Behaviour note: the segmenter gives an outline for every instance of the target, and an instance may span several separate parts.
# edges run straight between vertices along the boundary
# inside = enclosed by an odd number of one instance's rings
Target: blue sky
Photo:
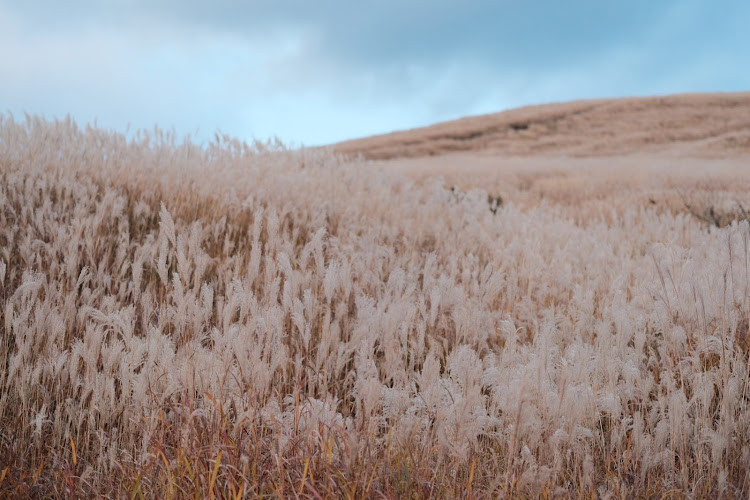
[[[142,0],[0,0],[0,112],[21,116],[25,112],[55,118],[70,114],[81,124],[95,120],[101,126],[122,131],[159,126],[181,136],[190,133],[199,141],[211,138],[216,130],[245,140],[277,137],[291,145],[317,145],[531,104],[575,99],[711,91],[750,91],[750,1],[471,0],[383,0],[369,3],[349,0],[248,0],[244,1]]]

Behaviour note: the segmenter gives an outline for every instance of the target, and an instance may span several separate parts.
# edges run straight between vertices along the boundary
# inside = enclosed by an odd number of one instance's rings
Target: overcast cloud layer
[[[689,92],[750,90],[750,2],[553,0],[539,1],[407,1],[385,0],[373,2],[289,0],[241,1],[70,1],[36,0],[17,2],[0,1],[0,112],[41,114],[51,118],[71,114],[80,124],[96,119],[100,126],[122,130],[158,126],[205,140],[218,130],[243,139],[277,137],[290,144],[316,145],[530,104],[584,98]]]

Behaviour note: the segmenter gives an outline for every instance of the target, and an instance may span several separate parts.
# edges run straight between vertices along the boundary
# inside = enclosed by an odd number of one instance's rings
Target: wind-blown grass
[[[0,364],[0,493],[8,495],[187,497],[553,497],[743,496],[750,492],[749,289],[748,222],[710,229],[688,214],[633,205],[614,215],[575,221],[558,202],[514,206],[511,200],[492,213],[484,191],[455,192],[438,181],[417,184],[363,163],[347,162],[320,150],[288,151],[277,145],[249,145],[223,137],[203,149],[156,131],[129,141],[115,133],[29,117],[20,122],[6,116],[0,120]]]

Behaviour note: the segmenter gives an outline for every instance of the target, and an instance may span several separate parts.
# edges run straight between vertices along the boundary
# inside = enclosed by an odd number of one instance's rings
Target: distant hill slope
[[[750,153],[750,92],[737,93],[687,94],[656,97],[591,100],[523,107],[494,114],[468,117],[421,128],[352,140],[333,145],[334,150],[345,155],[361,155],[370,159],[384,159],[431,156],[460,151],[489,151],[511,155],[560,154],[575,156],[619,155],[634,152],[669,150],[694,155],[720,156]]]

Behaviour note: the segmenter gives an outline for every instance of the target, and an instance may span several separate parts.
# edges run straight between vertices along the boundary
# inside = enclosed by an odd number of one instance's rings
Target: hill
[[[589,100],[531,106],[485,115],[468,117],[431,126],[342,142],[332,146],[336,152],[352,156],[360,154],[369,159],[384,159],[424,157],[464,151],[486,151],[515,156],[539,155],[600,156],[620,155],[634,151],[647,152],[677,151],[688,156],[720,156],[750,153],[750,92],[737,93],[687,94],[653,97]]]

